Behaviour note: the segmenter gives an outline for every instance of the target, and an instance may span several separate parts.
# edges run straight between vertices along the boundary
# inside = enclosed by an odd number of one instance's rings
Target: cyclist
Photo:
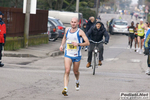
[[[128,32],[129,30],[129,35],[130,47],[130,51],[131,51],[133,39],[134,39],[134,35],[135,31],[134,22],[132,20],[131,25],[130,27],[129,25]]]
[[[99,21],[98,20],[94,26],[90,28],[90,30],[86,33],[89,38],[90,36],[90,39],[96,42],[102,41],[104,35],[105,37],[105,43],[107,44],[109,41],[109,36],[102,22]],[[87,58],[88,64],[86,66],[88,69],[91,65],[92,57],[92,52],[94,49],[94,45],[91,41],[88,52],[88,60]],[[101,61],[103,60],[103,44],[98,44],[99,52],[100,50],[99,57],[99,66],[103,64],[102,63]]]
[[[148,69],[146,72],[146,74],[150,75],[150,28],[147,32],[145,38],[146,36],[144,43],[144,47],[145,49],[144,54],[147,55],[148,55],[147,61]]]
[[[138,47],[137,52],[139,52],[139,54],[142,54],[142,50],[143,44],[145,34],[144,30],[145,32],[144,28],[145,28],[143,23],[143,19],[140,19],[140,24],[138,26],[138,33],[137,31],[138,35]]]
[[[135,53],[137,49],[136,50],[137,38],[138,25],[140,23],[136,23],[135,33],[134,37],[136,38],[134,38],[135,44]]]
[[[59,51],[63,51],[63,46],[66,42],[64,60],[65,67],[64,82],[64,88],[62,92],[62,93],[64,96],[68,96],[68,88],[67,88],[69,80],[69,76],[72,63],[73,63],[73,69],[76,81],[76,87],[75,85],[76,90],[79,90],[80,86],[79,81],[79,68],[81,57],[81,46],[85,46],[89,45],[89,43],[88,39],[83,31],[78,28],[78,19],[76,18],[72,18],[71,23],[71,28],[68,29],[68,27],[65,31],[65,34],[62,40],[62,41],[61,45],[59,49],[61,50]],[[83,38],[85,42],[83,43],[81,43],[82,39]]]

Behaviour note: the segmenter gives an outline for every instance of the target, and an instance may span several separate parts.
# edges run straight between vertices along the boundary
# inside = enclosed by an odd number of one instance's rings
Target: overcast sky
[[[138,0],[132,0],[132,4],[137,4]]]

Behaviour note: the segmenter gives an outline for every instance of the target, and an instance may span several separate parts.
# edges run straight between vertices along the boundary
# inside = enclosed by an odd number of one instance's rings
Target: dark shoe
[[[102,63],[99,59],[99,64],[97,65],[101,66],[102,64]]]
[[[85,66],[88,68],[91,67],[91,62],[87,62],[89,63]]]
[[[0,67],[3,67],[5,65],[2,63],[1,62]]]

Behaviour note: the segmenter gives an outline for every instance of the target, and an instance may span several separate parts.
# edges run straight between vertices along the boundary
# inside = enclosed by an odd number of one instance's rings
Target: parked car
[[[144,12],[141,12],[138,17],[140,20],[141,18],[145,19],[146,17]]]
[[[83,19],[83,23],[88,23],[87,19]]]
[[[52,23],[49,19],[48,21],[48,25],[46,26],[48,26],[48,30],[47,34],[49,35],[49,41],[53,41],[57,40],[57,39],[59,35],[58,30],[57,32],[58,28],[57,30],[57,26],[53,21]]]
[[[52,17],[48,17],[48,20],[56,24],[56,25],[59,35],[58,37],[61,38],[64,36],[65,31],[65,27],[62,22],[58,19]]]
[[[79,27],[80,29],[83,24],[83,17],[82,13],[72,12],[64,11],[50,10],[48,12],[48,16],[51,17],[53,17],[57,19],[61,20],[61,22],[63,22],[66,26],[70,26],[70,22],[73,17],[79,18],[78,19],[79,23]]]
[[[109,29],[110,33],[110,34],[119,33],[124,34],[128,34],[129,33],[128,30],[128,25],[127,21],[120,19],[113,19],[113,20],[110,26],[110,31]]]

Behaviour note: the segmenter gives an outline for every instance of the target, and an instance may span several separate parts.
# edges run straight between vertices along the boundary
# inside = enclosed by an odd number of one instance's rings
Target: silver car
[[[128,34],[129,33],[128,30],[128,25],[127,21],[121,20],[122,19],[118,19],[114,20],[114,21],[111,25],[112,29],[111,27],[111,34],[117,33]]]

